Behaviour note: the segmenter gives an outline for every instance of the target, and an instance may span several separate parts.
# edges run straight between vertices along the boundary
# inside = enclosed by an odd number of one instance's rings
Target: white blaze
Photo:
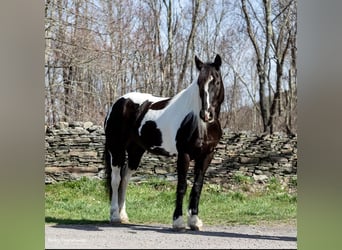
[[[211,74],[204,86],[204,90],[206,94],[207,108],[211,107],[210,106],[209,91],[209,83],[213,80],[213,76],[212,78]]]

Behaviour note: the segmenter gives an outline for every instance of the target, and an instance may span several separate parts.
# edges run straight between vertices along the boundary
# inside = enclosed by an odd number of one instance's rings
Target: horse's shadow
[[[205,236],[212,237],[222,237],[248,239],[253,239],[283,241],[297,241],[297,237],[285,236],[263,235],[243,233],[238,233],[218,231],[194,231],[189,229],[181,230],[174,230],[171,226],[163,225],[156,225],[134,224],[112,224],[107,221],[83,220],[57,219],[50,217],[46,217],[46,222],[51,223],[56,223],[52,227],[61,228],[72,229],[86,231],[103,231],[102,227],[103,228],[107,228],[118,227],[128,228],[130,233],[136,233],[139,231],[151,231],[159,233],[168,234],[188,234]]]

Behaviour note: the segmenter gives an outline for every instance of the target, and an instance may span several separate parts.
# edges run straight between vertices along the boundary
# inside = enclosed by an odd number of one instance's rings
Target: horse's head
[[[224,88],[220,71],[220,67],[222,62],[221,57],[217,54],[213,63],[204,63],[195,55],[195,62],[196,66],[199,71],[198,83],[201,102],[200,118],[205,122],[211,123],[218,118],[220,111],[220,106],[224,99]]]

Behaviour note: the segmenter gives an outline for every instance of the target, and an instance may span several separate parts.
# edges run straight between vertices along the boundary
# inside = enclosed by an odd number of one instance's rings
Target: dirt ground
[[[217,248],[224,249],[297,249],[297,229],[295,223],[282,223],[280,224],[244,225],[228,226],[205,226],[202,231],[192,231],[188,229],[182,232],[178,232],[173,230],[170,225],[145,225],[127,224],[117,225],[103,224],[71,225],[49,224],[45,225],[45,249],[63,248],[72,249],[80,248],[85,249],[126,249],[130,248],[139,249],[163,249],[167,248],[178,249],[213,249]]]

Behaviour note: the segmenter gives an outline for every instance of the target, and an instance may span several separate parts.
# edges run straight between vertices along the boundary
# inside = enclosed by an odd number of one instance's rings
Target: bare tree
[[[178,80],[178,85],[177,92],[179,92],[182,87],[182,83],[184,79],[185,74],[188,64],[189,60],[189,56],[190,50],[194,41],[195,34],[197,25],[197,21],[201,0],[193,0],[192,3],[192,16],[190,32],[187,41],[186,45],[185,54],[180,72]]]
[[[281,10],[276,16],[274,14],[271,0],[263,0],[262,6],[253,6],[249,1],[241,0],[241,6],[245,18],[247,33],[255,51],[256,60],[256,66],[258,73],[260,110],[263,123],[263,131],[267,133],[273,133],[274,129],[274,120],[277,109],[280,117],[282,114],[281,96],[282,92],[282,80],[284,72],[285,60],[290,44],[290,31],[287,24],[291,13],[289,6],[295,1],[293,0],[288,1],[284,7],[284,0],[277,3]],[[275,90],[272,84],[272,65],[271,60],[274,60],[276,65],[275,76]],[[258,26],[252,23],[252,16],[263,32],[263,36],[258,38],[257,34]],[[257,13],[258,8],[263,8],[263,20]],[[272,15],[275,16],[272,21]],[[281,18],[281,22],[277,20]]]
[[[155,95],[171,96],[180,91],[191,82],[197,73],[193,64],[194,54],[209,61],[217,52],[221,55],[224,63],[221,69],[226,89],[226,97],[221,116],[226,120],[225,126],[235,130],[246,129],[261,130],[270,132],[281,129],[296,132],[296,0],[265,0],[261,3],[247,0],[235,0],[231,1],[217,0],[210,1],[194,0],[187,2],[179,0],[128,0],[124,2],[119,0],[110,1],[104,0],[45,0],[45,29],[46,123],[53,124],[60,121],[89,120],[101,125],[105,115],[113,102],[121,95],[131,91],[149,92]]]

